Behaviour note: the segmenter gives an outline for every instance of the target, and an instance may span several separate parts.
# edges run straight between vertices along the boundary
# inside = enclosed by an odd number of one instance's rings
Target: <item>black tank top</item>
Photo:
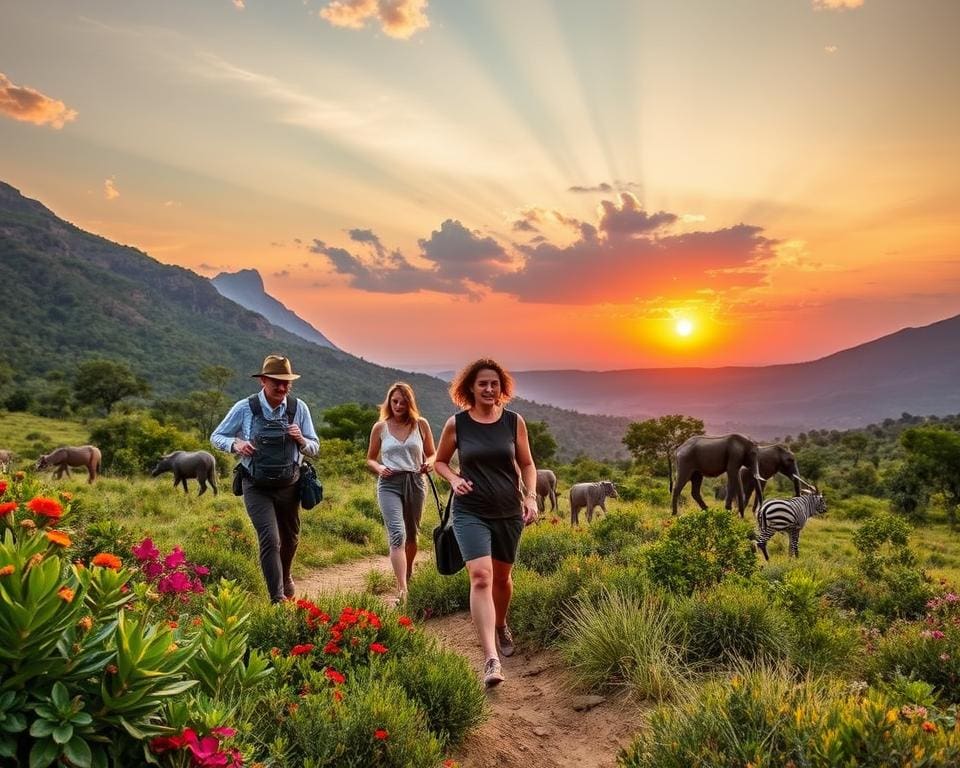
[[[499,518],[518,517],[522,515],[522,497],[516,455],[517,413],[504,409],[499,420],[489,424],[480,423],[471,418],[467,411],[457,412],[455,419],[457,446],[459,457],[460,475],[473,482],[473,490],[465,496],[454,496],[454,513],[460,511],[486,518]]]

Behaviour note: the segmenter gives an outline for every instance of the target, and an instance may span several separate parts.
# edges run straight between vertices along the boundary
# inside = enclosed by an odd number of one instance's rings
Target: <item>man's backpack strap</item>
[[[288,424],[292,424],[295,419],[299,402],[297,398],[290,398],[288,395],[286,403],[286,413]],[[248,403],[251,410],[255,417],[259,418],[263,418],[263,410],[259,399],[259,395],[255,395],[248,396]]]

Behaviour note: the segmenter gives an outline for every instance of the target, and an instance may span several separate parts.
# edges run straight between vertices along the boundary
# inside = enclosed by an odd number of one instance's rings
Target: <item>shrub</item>
[[[572,530],[558,518],[554,517],[551,521],[528,527],[524,532],[519,546],[516,564],[543,574],[549,574],[558,569],[565,558],[571,555],[586,555],[591,547],[589,536],[581,531]]]
[[[890,514],[881,514],[865,521],[858,529],[852,538],[859,553],[858,566],[865,576],[872,579],[880,577],[886,569],[893,567],[914,567],[915,557],[909,548],[910,526],[907,522]]]
[[[590,526],[590,535],[595,543],[596,551],[603,556],[618,559],[625,550],[656,540],[659,532],[647,522],[637,510],[619,510],[599,519]]]
[[[638,698],[665,699],[675,695],[685,682],[687,673],[684,663],[674,615],[669,602],[658,596],[639,598],[608,592],[597,600],[575,601],[565,614],[561,650],[576,683],[591,690],[607,690],[623,686]]]
[[[677,613],[682,630],[687,658],[693,663],[727,664],[741,660],[751,661],[758,660],[778,661],[789,653],[791,639],[787,617],[782,610],[770,604],[765,594],[755,587],[732,583],[724,583],[707,592],[699,593],[678,604]]]
[[[99,552],[109,552],[128,553],[134,542],[134,536],[122,524],[111,520],[103,520],[90,523],[86,526],[78,529],[74,537],[73,550],[73,558],[87,561]]]
[[[359,516],[347,510],[341,509],[325,510],[323,515],[313,516],[312,528],[319,532],[326,533],[349,542],[360,545],[366,545],[384,538],[382,525],[379,525],[367,518]]]
[[[469,577],[465,569],[453,576],[442,576],[432,567],[423,567],[415,570],[412,578],[409,583],[409,590],[407,600],[407,609],[415,616],[426,618],[445,615],[469,609]]]
[[[712,681],[679,705],[660,707],[651,718],[651,727],[643,731],[635,742],[619,756],[623,768],[730,768],[734,766],[808,766],[815,768],[849,765],[876,768],[899,765],[948,767],[960,761],[960,726],[953,712],[926,708],[897,700],[884,692],[868,690],[864,695],[844,692],[838,685],[809,679],[795,682],[787,671],[759,668],[735,675],[732,679]]]
[[[654,583],[672,591],[688,593],[714,585],[730,574],[749,576],[757,569],[756,558],[748,541],[753,532],[751,526],[721,509],[715,510],[708,509],[687,513],[675,519],[661,539],[648,547],[645,553],[646,566],[651,579]]]
[[[194,450],[204,447],[195,436],[161,424],[151,417],[142,413],[115,415],[96,423],[91,432],[90,441],[101,449],[104,469],[117,474],[132,474],[150,470],[159,457],[174,450]]]
[[[880,640],[870,658],[868,667],[872,679],[890,681],[901,675],[925,681],[936,688],[938,697],[942,703],[960,703],[960,611],[960,598],[951,593],[932,599],[927,605],[927,611],[923,622],[901,622],[894,624]]]

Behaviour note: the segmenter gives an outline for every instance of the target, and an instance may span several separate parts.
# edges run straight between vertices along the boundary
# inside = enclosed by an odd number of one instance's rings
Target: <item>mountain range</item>
[[[121,361],[147,380],[155,397],[183,396],[204,386],[199,374],[206,365],[223,365],[236,373],[228,386],[229,395],[240,398],[257,388],[250,375],[258,370],[266,354],[278,352],[288,355],[301,377],[295,389],[315,413],[341,403],[379,404],[390,384],[400,378],[414,386],[421,409],[437,432],[454,409],[447,392],[447,384],[434,377],[376,365],[332,347],[306,341],[220,294],[210,280],[184,268],[162,264],[138,249],[113,243],[64,221],[39,202],[22,196],[15,188],[0,181],[0,351],[0,396],[22,391],[31,395],[67,385],[79,362],[95,357]],[[529,420],[546,422],[559,445],[559,455],[566,460],[581,452],[601,459],[625,455],[621,440],[629,420],[624,418],[587,415],[518,399],[513,406]]]

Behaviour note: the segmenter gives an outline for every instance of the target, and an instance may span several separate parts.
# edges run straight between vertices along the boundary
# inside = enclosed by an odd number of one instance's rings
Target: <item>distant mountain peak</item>
[[[255,269],[243,269],[233,273],[223,272],[211,279],[211,283],[222,296],[249,310],[260,314],[272,324],[282,328],[310,342],[333,349],[339,349],[326,336],[279,301],[267,293],[260,273]]]

